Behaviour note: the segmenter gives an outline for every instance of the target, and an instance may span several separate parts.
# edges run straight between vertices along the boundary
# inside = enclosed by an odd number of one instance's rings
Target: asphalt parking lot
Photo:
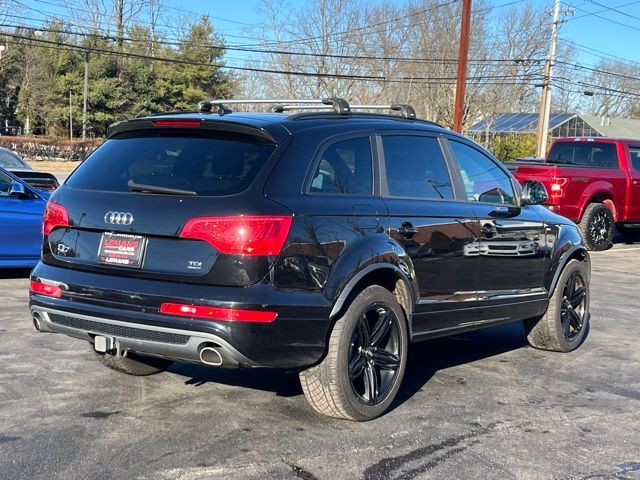
[[[527,347],[520,323],[414,345],[403,387],[391,413],[364,425],[317,416],[306,403],[294,372],[267,370],[217,370],[189,364],[176,364],[166,373],[137,379],[110,371],[94,360],[87,343],[59,335],[35,333],[27,311],[27,272],[0,271],[0,479],[255,479],[276,478],[329,479],[407,479],[411,478],[520,479],[640,479],[640,249],[640,245],[617,244],[609,251],[593,254],[591,332],[585,344],[573,354],[546,353]]]

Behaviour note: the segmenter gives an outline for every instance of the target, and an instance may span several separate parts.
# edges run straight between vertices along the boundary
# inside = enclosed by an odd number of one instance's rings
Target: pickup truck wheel
[[[613,238],[615,226],[613,214],[607,206],[601,203],[593,203],[588,205],[578,226],[587,250],[600,251],[607,249],[611,244]]]
[[[578,260],[571,260],[566,265],[559,279],[554,292],[550,299],[547,311],[543,316],[525,321],[525,328],[530,345],[539,349],[562,352],[569,352],[576,349],[585,340],[589,327],[589,275],[586,266]]]
[[[327,416],[358,421],[371,420],[381,415],[389,408],[399,389],[406,365],[408,342],[408,332],[404,314],[394,295],[381,286],[374,285],[366,288],[355,297],[342,317],[337,320],[331,333],[326,357],[319,364],[300,373],[300,380],[306,398],[315,410]]]
[[[153,357],[143,356],[130,352],[126,356],[118,355],[114,355],[107,353],[94,352],[97,359],[101,364],[117,372],[135,376],[147,376],[162,372],[169,368],[174,362],[170,360]]]

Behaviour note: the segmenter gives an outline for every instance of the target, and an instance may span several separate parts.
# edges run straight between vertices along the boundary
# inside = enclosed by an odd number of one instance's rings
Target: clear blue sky
[[[561,24],[560,37],[627,59],[640,62],[640,2],[628,0],[597,0],[597,4],[591,0],[568,0],[562,3],[564,8],[575,7],[575,14],[564,17],[568,22]],[[261,0],[166,0],[166,5],[209,14],[213,16],[246,23],[258,23],[261,17],[255,12]],[[214,24],[223,34],[242,35],[243,26],[213,18]],[[581,50],[579,61],[589,64],[597,62],[599,58]],[[553,7],[553,0],[529,0],[537,7]],[[498,6],[514,0],[488,0],[492,4]],[[230,43],[243,43],[239,38],[230,37],[226,39]],[[614,23],[614,21],[629,25],[633,28]],[[301,0],[289,1],[294,5]],[[620,13],[606,8],[618,9]],[[403,0],[392,0],[403,4]]]

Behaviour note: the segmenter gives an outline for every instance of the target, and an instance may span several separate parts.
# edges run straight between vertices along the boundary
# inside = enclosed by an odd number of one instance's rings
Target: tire
[[[584,263],[577,260],[570,260],[565,267],[559,278],[554,292],[550,299],[548,308],[545,314],[535,319],[525,320],[525,329],[527,333],[527,340],[532,347],[544,350],[563,352],[570,352],[579,347],[585,340],[589,330],[589,302],[590,298],[589,287],[589,272]]]
[[[578,226],[585,245],[589,251],[601,251],[607,249],[611,245],[615,228],[615,221],[611,210],[605,205],[601,203],[592,203],[588,205]]]
[[[342,317],[337,320],[330,335],[326,356],[320,363],[300,373],[300,380],[305,396],[312,407],[318,412],[331,417],[359,421],[367,421],[379,417],[389,408],[399,390],[406,364],[408,343],[408,330],[404,312],[392,293],[380,286],[374,285],[363,289],[352,301]]]
[[[164,371],[170,367],[174,362],[170,360],[160,358],[138,355],[132,352],[128,352],[126,356],[96,352],[94,351],[97,359],[101,364],[117,372],[135,376],[146,376],[156,374]]]

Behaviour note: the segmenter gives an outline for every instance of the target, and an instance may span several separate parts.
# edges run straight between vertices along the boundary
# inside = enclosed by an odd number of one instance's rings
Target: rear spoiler
[[[203,118],[175,118],[161,117],[159,118],[148,118],[125,121],[112,124],[108,129],[106,138],[108,139],[123,133],[128,132],[144,130],[166,129],[179,130],[189,130],[194,129],[233,133],[251,136],[264,142],[275,144],[279,144],[278,140],[271,133],[264,129],[243,123],[229,120],[215,120]],[[289,133],[283,129],[283,134]]]

